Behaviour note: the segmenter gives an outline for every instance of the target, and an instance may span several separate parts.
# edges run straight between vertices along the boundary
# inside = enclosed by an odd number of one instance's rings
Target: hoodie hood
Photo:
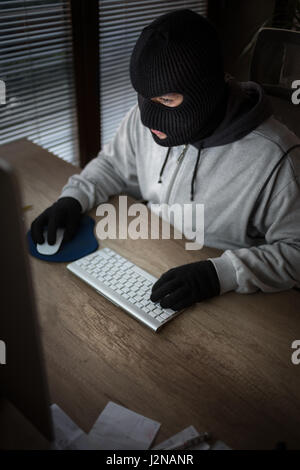
[[[221,122],[212,134],[196,142],[190,143],[194,146],[199,149],[229,144],[242,138],[251,132],[273,114],[271,105],[261,86],[254,82],[239,82],[230,77],[227,81],[228,96],[225,114]]]
[[[225,111],[221,121],[214,131],[202,139],[190,144],[194,146],[199,150],[192,174],[190,196],[190,200],[194,201],[194,194],[195,182],[202,149],[212,147],[220,146],[232,143],[241,139],[254,130],[273,114],[271,105],[261,86],[254,82],[238,82],[234,78],[226,76],[227,96],[227,103],[225,107]],[[162,183],[162,176],[170,153],[171,147],[169,147],[159,175],[158,183]]]

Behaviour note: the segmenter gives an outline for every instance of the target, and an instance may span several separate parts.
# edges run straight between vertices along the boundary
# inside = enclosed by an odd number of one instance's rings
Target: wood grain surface
[[[291,343],[300,337],[300,293],[294,290],[273,294],[258,294],[243,295],[232,292],[189,308],[156,334],[101,296],[66,269],[66,264],[47,263],[30,257],[52,401],[62,407],[85,431],[89,430],[109,399],[162,423],[156,443],[192,424],[200,431],[209,431],[235,449],[271,449],[279,441],[286,441],[289,448],[300,448],[300,367],[291,363]],[[16,169],[22,190],[23,204],[34,206],[25,213],[26,226],[58,197],[69,176],[79,170],[25,139],[0,146],[0,157],[9,160]],[[157,277],[173,266],[218,255],[219,251],[205,248],[200,251],[185,251],[184,240],[128,240],[104,240],[100,246],[109,246]],[[117,205],[117,197],[112,200]]]

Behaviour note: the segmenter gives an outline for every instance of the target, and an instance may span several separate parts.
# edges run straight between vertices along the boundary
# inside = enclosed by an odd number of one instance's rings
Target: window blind
[[[77,129],[77,123],[72,52],[72,38],[69,2],[58,0],[17,0],[4,1],[0,0],[0,79],[4,81],[6,86],[6,104],[0,106],[0,143],[6,143],[22,137],[26,137],[64,159],[75,164],[79,161]]]
[[[187,8],[207,16],[207,0],[185,1],[179,0],[161,1],[145,0],[141,1],[133,0],[99,0],[99,37],[100,45],[99,49],[100,71],[100,103],[101,125],[101,139],[102,145],[108,142],[114,135],[122,119],[127,112],[136,102],[136,93],[132,87],[129,75],[129,62],[132,49],[142,29],[159,16],[172,10],[183,8]]]

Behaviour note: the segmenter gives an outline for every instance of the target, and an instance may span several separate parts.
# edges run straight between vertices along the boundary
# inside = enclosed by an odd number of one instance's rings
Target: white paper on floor
[[[109,402],[93,426],[88,436],[98,447],[97,448],[104,450],[144,450],[149,449],[160,427],[160,423],[123,407],[113,402]]]
[[[70,443],[85,434],[82,429],[78,427],[64,411],[56,404],[51,404],[51,410],[53,425],[54,429],[55,441],[52,445],[52,449],[61,450],[66,449]]]
[[[163,449],[167,449],[174,446],[179,446],[184,444],[185,442],[198,437],[199,435],[198,431],[196,430],[194,426],[189,426],[183,430],[166,440],[159,444],[152,449],[156,450]],[[208,450],[210,446],[207,442],[202,442],[194,446],[189,447],[189,450]]]

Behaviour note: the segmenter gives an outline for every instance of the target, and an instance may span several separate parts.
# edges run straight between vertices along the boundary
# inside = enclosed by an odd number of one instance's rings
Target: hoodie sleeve
[[[136,133],[137,119],[137,111],[138,107],[136,104],[125,116],[115,136],[108,144],[104,145],[98,156],[89,162],[80,174],[71,176],[62,191],[60,197],[73,197],[79,201],[84,212],[105,201],[112,195],[119,194],[124,191],[136,197],[141,197],[139,189],[136,167],[136,159],[135,150],[136,146],[134,141]]]
[[[266,197],[255,215],[255,225],[261,233],[265,233],[265,244],[249,248],[243,248],[235,250],[226,250],[221,257],[212,259],[218,274],[221,286],[221,293],[231,290],[241,293],[252,293],[259,290],[266,292],[276,292],[300,286],[300,165],[299,150],[296,150],[298,162],[294,167],[293,163],[287,163],[283,172],[287,173],[287,166],[289,166],[290,178],[285,180],[285,184],[280,184],[280,190],[275,182],[276,193],[271,196]],[[277,176],[277,181],[281,178]]]

